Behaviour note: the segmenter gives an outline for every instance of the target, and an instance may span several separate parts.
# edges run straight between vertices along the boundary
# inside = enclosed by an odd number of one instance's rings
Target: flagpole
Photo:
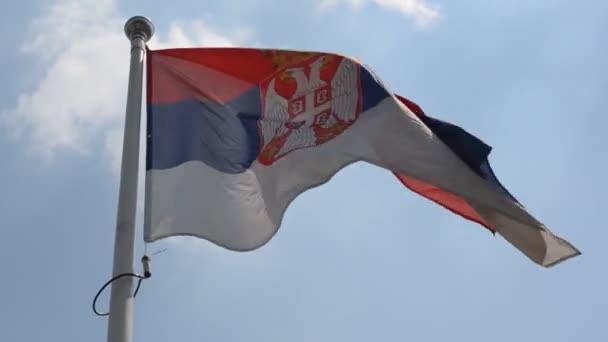
[[[131,51],[127,98],[120,182],[113,262],[113,277],[125,273],[133,273],[133,266],[135,254],[135,223],[137,198],[140,126],[144,64],[146,49],[146,43],[154,33],[154,27],[151,21],[144,17],[136,16],[131,18],[125,23],[124,30],[131,43]],[[107,337],[107,342],[132,342],[133,310],[133,277],[123,277],[112,282]]]

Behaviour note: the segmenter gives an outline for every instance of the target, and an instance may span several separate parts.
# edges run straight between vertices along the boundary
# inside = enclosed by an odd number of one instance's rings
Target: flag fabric
[[[497,180],[487,160],[491,147],[458,126],[427,116],[418,105],[402,96],[392,94],[370,68],[351,58],[335,54],[318,52],[237,48],[190,48],[185,49],[149,50],[147,56],[147,109],[146,186],[144,240],[148,242],[177,235],[187,235],[205,239],[231,250],[244,251],[256,249],[270,240],[280,227],[283,216],[290,203],[303,192],[327,182],[341,169],[355,162],[367,162],[394,173],[406,187],[448,209],[497,233],[536,263],[548,267],[580,254],[574,246],[552,233],[523,207]]]

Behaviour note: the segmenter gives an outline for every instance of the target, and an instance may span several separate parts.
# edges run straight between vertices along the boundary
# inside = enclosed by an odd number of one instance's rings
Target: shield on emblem
[[[316,146],[327,142],[339,135],[352,125],[361,113],[360,65],[350,59],[335,55],[315,55],[299,63],[278,70],[262,84],[263,113],[260,122],[260,131],[262,147],[258,160],[265,165],[269,165],[293,151]]]

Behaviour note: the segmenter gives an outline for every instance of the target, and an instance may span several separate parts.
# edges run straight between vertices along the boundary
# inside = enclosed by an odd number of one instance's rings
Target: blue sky
[[[350,165],[325,186],[303,193],[288,210],[281,230],[269,244],[251,253],[229,252],[200,239],[170,238],[150,245],[149,251],[168,250],[153,258],[153,278],[145,282],[136,302],[135,341],[488,341],[607,341],[608,238],[604,217],[608,167],[603,134],[608,122],[608,48],[604,40],[608,27],[608,3],[599,1],[461,1],[419,0],[195,1],[38,0],[13,3],[0,22],[4,46],[0,59],[0,144],[2,185],[0,239],[0,341],[106,341],[106,319],[94,316],[89,308],[93,294],[110,276],[129,47],[121,27],[131,15],[147,15],[155,22],[157,34],[151,48],[230,45],[320,50],[357,56],[373,67],[392,90],[418,102],[431,115],[457,123],[495,147],[490,160],[501,181],[548,227],[580,249],[583,255],[551,269],[539,268],[501,238],[405,190],[389,172],[364,164]],[[141,223],[138,219],[138,257],[142,254]],[[103,296],[99,305],[106,309],[108,296]]]

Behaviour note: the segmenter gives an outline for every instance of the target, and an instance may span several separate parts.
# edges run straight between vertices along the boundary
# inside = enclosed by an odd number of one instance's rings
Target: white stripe
[[[174,235],[189,235],[203,238],[229,249],[238,250],[249,250],[257,248],[267,242],[276,230],[276,225],[268,218],[257,179],[251,170],[237,175],[220,172],[198,161],[191,161],[171,169],[148,171],[146,175],[146,203],[144,228],[146,241],[151,241]]]

